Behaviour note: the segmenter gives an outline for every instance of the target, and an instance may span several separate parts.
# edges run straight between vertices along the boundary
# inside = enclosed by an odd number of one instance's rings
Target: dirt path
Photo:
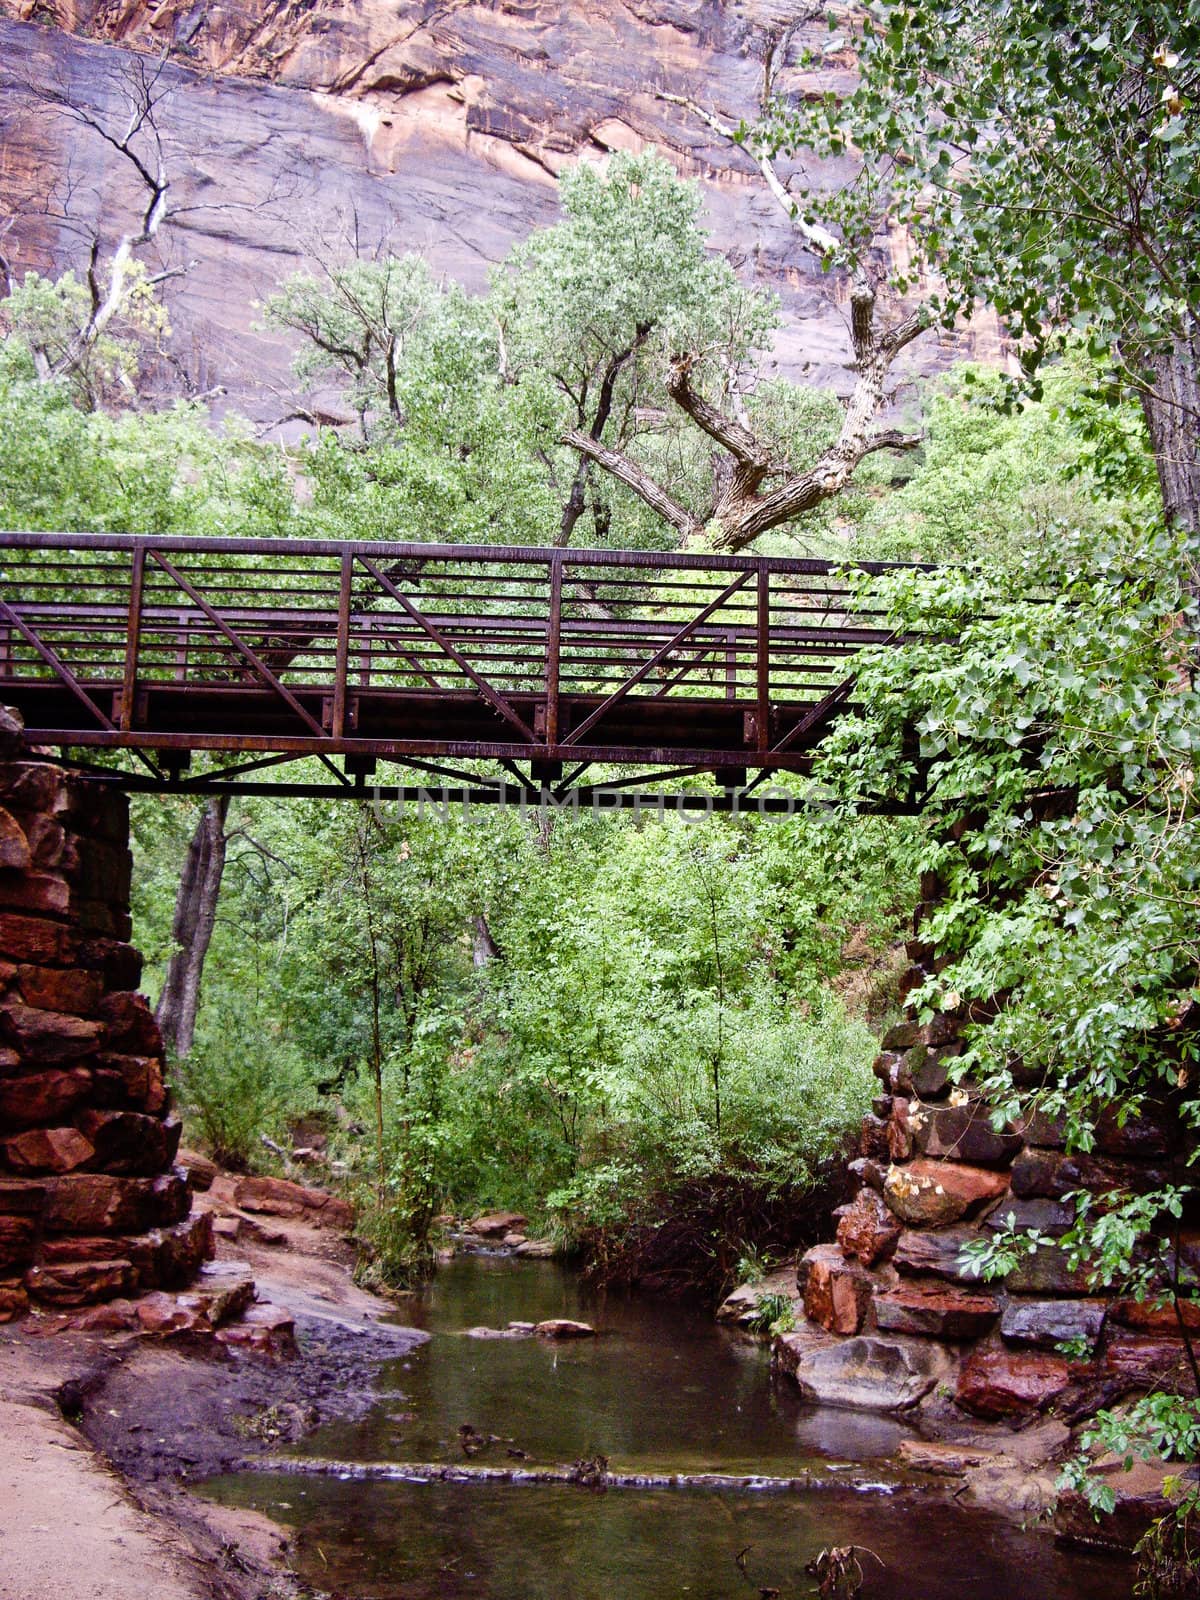
[[[340,1236],[299,1223],[279,1222],[284,1241],[274,1246],[223,1245],[218,1256],[250,1265],[260,1297],[293,1313],[301,1353],[283,1362],[229,1351],[207,1339],[147,1339],[128,1334],[45,1333],[34,1318],[0,1329],[0,1600],[258,1600],[299,1594],[287,1573],[288,1535],[264,1517],[215,1505],[188,1492],[187,1483],[301,1436],[326,1417],[358,1414],[370,1404],[380,1362],[404,1353],[426,1337],[414,1330],[380,1325],[377,1319],[395,1308],[355,1287],[350,1278],[351,1251]]]

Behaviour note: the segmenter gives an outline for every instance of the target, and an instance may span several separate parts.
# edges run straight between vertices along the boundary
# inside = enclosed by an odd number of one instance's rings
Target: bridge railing
[[[30,708],[34,725],[54,742],[167,747],[188,741],[212,748],[263,748],[284,738],[336,750],[357,739],[421,747],[473,741],[440,737],[434,714],[464,700],[481,712],[478,743],[520,754],[636,751],[669,747],[765,762],[803,744],[817,721],[848,697],[857,650],[890,641],[883,615],[857,601],[843,569],[818,561],[661,553],[279,540],[203,539],[0,533],[0,695]]]

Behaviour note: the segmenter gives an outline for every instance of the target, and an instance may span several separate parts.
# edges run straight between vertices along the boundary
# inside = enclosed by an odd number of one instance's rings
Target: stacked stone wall
[[[180,1135],[164,1079],[162,1040],[149,1004],[138,991],[142,957],[130,943],[128,803],[123,794],[46,762],[0,758],[0,1320],[8,1320],[34,1303],[61,1308],[187,1284],[212,1252],[211,1218],[191,1215],[190,1190],[174,1163]]]
[[[1099,1212],[1108,1198],[1187,1181],[1183,1131],[1166,1106],[1119,1124],[1114,1116],[1100,1118],[1092,1153],[1066,1153],[1064,1130],[1044,1117],[996,1131],[987,1105],[970,1081],[955,1085],[950,1075],[969,1023],[989,1020],[985,1014],[942,1013],[923,1023],[912,1013],[885,1036],[874,1069],[883,1090],[862,1126],[858,1158],[851,1167],[861,1187],[840,1213],[836,1241],[809,1251],[800,1265],[799,1286],[807,1319],[830,1333],[859,1341],[853,1359],[859,1363],[900,1358],[916,1379],[903,1390],[906,1402],[952,1396],[957,1409],[983,1419],[1022,1417],[1052,1409],[1062,1416],[1082,1415],[1127,1393],[1185,1371],[1186,1349],[1174,1306],[1099,1295],[1090,1288],[1086,1265],[1074,1265],[1057,1241],[1074,1222],[1073,1192],[1088,1190]],[[1019,1229],[1037,1229],[1045,1241],[1000,1282],[981,1282],[963,1262],[964,1245],[994,1239],[1012,1220]],[[906,993],[925,981],[934,961],[931,948],[918,937],[910,943]],[[1182,1268],[1193,1278],[1200,1265],[1200,1236],[1186,1230],[1182,1238]],[[804,1384],[805,1343],[799,1338],[780,1353]],[[937,1345],[936,1360],[922,1360],[921,1342]]]

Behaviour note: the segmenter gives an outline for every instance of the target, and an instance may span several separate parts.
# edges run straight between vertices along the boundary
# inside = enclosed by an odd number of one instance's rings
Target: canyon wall
[[[658,93],[688,94],[734,123],[756,111],[766,39],[797,10],[777,0],[591,0],[587,5],[495,0],[492,4],[365,0],[283,0],[222,4],[0,0],[0,216],[10,218],[0,248],[12,274],[84,264],[91,231],[127,227],[138,195],[102,138],[44,100],[47,88],[105,119],[121,115],[130,70],[152,70],[167,47],[159,114],[177,218],[162,234],[162,265],[188,269],[164,287],[174,327],[169,385],[195,395],[222,384],[235,407],[265,421],[285,411],[290,349],[256,327],[256,303],[291,271],[348,255],[355,237],[363,249],[419,250],[443,274],[477,290],[512,243],[557,216],[556,176],[574,162],[654,145],[703,185],[713,247],[729,255],[745,278],[779,293],[785,317],[775,355],[787,376],[847,388],[846,287],[798,248],[789,224],[747,159]],[[844,51],[823,56],[819,70],[800,65],[805,48],[823,49],[829,38],[823,19],[794,30],[777,82],[790,93],[845,88],[854,66]],[[958,339],[927,335],[910,350],[908,372],[927,372],[962,354],[998,355],[995,325],[983,322]],[[879,237],[880,256],[905,259],[904,237]],[[816,173],[822,184],[843,182],[850,168],[833,162]]]

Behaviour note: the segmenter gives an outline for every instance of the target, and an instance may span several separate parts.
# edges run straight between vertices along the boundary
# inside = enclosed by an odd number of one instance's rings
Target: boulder
[[[527,1223],[527,1218],[522,1214],[506,1211],[481,1214],[467,1224],[468,1231],[482,1238],[499,1240],[506,1234],[523,1228]]]
[[[1001,1333],[1006,1342],[1049,1349],[1070,1341],[1085,1340],[1089,1348],[1094,1347],[1104,1326],[1107,1304],[1099,1300],[1026,1300],[1012,1299],[1005,1308],[1001,1321]]]
[[[977,1347],[963,1362],[955,1395],[956,1404],[972,1414],[990,1420],[1017,1418],[1032,1415],[1046,1408],[1067,1388],[1070,1378],[1068,1363],[1065,1359],[1050,1354],[1013,1352],[1000,1348]]]
[[[0,906],[5,910],[66,917],[72,910],[72,894],[68,885],[59,874],[32,870],[16,871],[9,869],[0,869]]]
[[[847,1261],[838,1245],[823,1245],[809,1250],[803,1257],[798,1279],[803,1278],[803,1299],[805,1315],[827,1331],[841,1335],[851,1335],[859,1332],[870,1307],[873,1284],[861,1266]]]
[[[888,1259],[894,1251],[901,1232],[899,1224],[874,1188],[862,1188],[843,1214],[837,1227],[837,1240],[845,1257],[856,1257],[865,1267],[872,1267],[880,1261]]]
[[[37,917],[19,915],[11,912],[0,912],[0,954],[21,963],[70,966],[79,951],[80,943],[75,932],[64,924]]]
[[[533,1331],[540,1338],[555,1340],[569,1340],[596,1337],[596,1330],[589,1323],[563,1318],[543,1320],[535,1324]]]
[[[994,1457],[994,1450],[950,1442],[915,1439],[905,1439],[900,1442],[897,1454],[899,1461],[907,1468],[940,1476],[961,1477],[969,1471],[986,1466]]]
[[[165,1110],[167,1103],[162,1061],[155,1057],[132,1056],[102,1050],[91,1061],[93,1076],[93,1103],[104,1108],[130,1108],[157,1116]]]
[[[1151,1387],[1167,1380],[1184,1377],[1188,1369],[1187,1350],[1183,1339],[1165,1334],[1140,1334],[1111,1327],[1107,1335],[1102,1361],[1106,1372],[1125,1381],[1132,1387]]]
[[[73,1126],[41,1129],[31,1129],[0,1145],[0,1155],[8,1169],[20,1173],[65,1173],[87,1164],[95,1154],[95,1147],[85,1135]]]
[[[754,1319],[758,1311],[760,1300],[767,1296],[784,1296],[796,1303],[798,1299],[795,1263],[787,1263],[753,1283],[743,1284],[734,1289],[718,1308],[717,1321],[746,1323]]]
[[[78,940],[77,955],[79,965],[102,974],[106,989],[135,990],[141,978],[142,956],[136,948],[123,940],[110,937],[94,936]]]
[[[875,1114],[867,1114],[862,1120],[858,1144],[861,1157],[886,1166],[890,1160],[888,1138],[888,1120]]]
[[[1111,1302],[1108,1315],[1113,1322],[1136,1331],[1179,1334],[1181,1323],[1190,1333],[1200,1329],[1200,1300],[1182,1298],[1177,1302],[1169,1295],[1165,1300],[1150,1296],[1141,1301],[1134,1299],[1122,1299]]]
[[[861,1185],[881,1194],[887,1166],[870,1157],[861,1156],[848,1164],[848,1171]]]
[[[915,1021],[902,1021],[892,1026],[883,1037],[881,1041],[881,1048],[886,1051],[906,1051],[918,1043],[921,1029]]]
[[[914,1226],[931,1227],[954,1222],[1005,1193],[1009,1184],[1006,1175],[977,1167],[928,1159],[918,1159],[905,1166],[890,1169],[885,1180],[884,1192],[889,1208],[904,1221]]]
[[[113,1048],[132,1055],[159,1056],[163,1052],[162,1040],[158,1025],[144,995],[136,992],[118,992],[106,993],[98,1006],[98,1014],[107,1024],[106,1042]]]
[[[1123,1459],[1107,1457],[1097,1463],[1092,1473],[1112,1489],[1116,1502],[1111,1513],[1097,1514],[1079,1490],[1067,1490],[1060,1494],[1054,1510],[1054,1531],[1057,1538],[1069,1543],[1128,1553],[1132,1551],[1154,1522],[1171,1514],[1175,1503],[1168,1494],[1164,1479],[1179,1472],[1178,1465],[1135,1461],[1127,1472]]]
[[[909,1101],[903,1097],[894,1097],[887,1125],[887,1150],[890,1163],[905,1162],[911,1157],[913,1150],[911,1130],[909,1124]]]
[[[515,1253],[519,1258],[550,1259],[556,1255],[556,1248],[552,1240],[544,1239],[526,1239],[524,1243],[516,1247]]]
[[[922,1051],[920,1059],[910,1062],[909,1071],[914,1092],[921,1100],[931,1100],[943,1094],[950,1085],[952,1064],[960,1053],[962,1046],[953,1045],[940,1048],[920,1047]],[[966,1159],[977,1159],[968,1155]],[[909,1053],[915,1057],[916,1051]]]
[[[954,1341],[975,1339],[987,1333],[993,1325],[999,1313],[999,1304],[991,1294],[967,1291],[940,1283],[929,1284],[906,1282],[891,1290],[876,1292],[874,1299],[876,1322],[880,1330],[924,1336]]]
[[[858,1336],[831,1347],[815,1348],[801,1335],[785,1334],[776,1343],[778,1365],[793,1375],[805,1399],[833,1407],[872,1411],[904,1411],[918,1404],[947,1373],[947,1362],[936,1345],[925,1343],[919,1346],[873,1336]]]

